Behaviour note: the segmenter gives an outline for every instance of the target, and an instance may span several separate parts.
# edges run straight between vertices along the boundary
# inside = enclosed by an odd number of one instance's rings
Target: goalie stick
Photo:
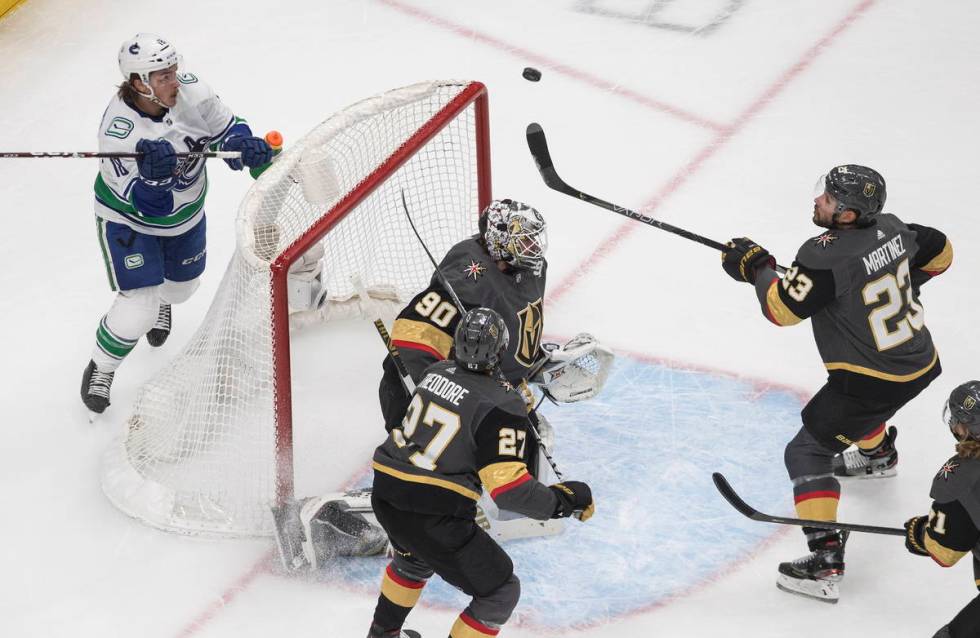
[[[557,173],[552,160],[543,128],[537,123],[530,123],[526,130],[526,137],[529,149],[536,163],[538,170],[547,186],[554,190],[645,224],[677,235],[723,252],[727,251],[729,246],[692,232],[655,219],[637,212],[590,195],[567,184]],[[780,273],[787,271],[784,267],[777,265],[776,270]]]
[[[715,472],[712,476],[714,484],[723,497],[738,511],[745,516],[756,521],[789,525],[812,527],[824,529],[848,531],[899,536],[906,536],[906,530],[902,528],[895,528],[837,522],[793,518],[774,516],[759,512],[750,506],[735,492],[726,479],[721,473]]]

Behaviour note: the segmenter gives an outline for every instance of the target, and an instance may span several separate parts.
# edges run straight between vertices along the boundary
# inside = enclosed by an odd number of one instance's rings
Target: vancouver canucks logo
[[[478,280],[479,276],[483,275],[486,269],[482,263],[477,261],[471,261],[469,265],[464,268],[464,273],[466,278],[472,277],[474,281]]]
[[[831,232],[827,232],[813,239],[813,242],[818,245],[825,249],[833,242],[838,239],[838,236]]]
[[[937,478],[941,476],[944,480],[948,480],[950,475],[953,474],[956,468],[959,467],[959,464],[952,461],[947,461],[940,470],[937,474]]]
[[[530,303],[522,310],[517,313],[519,324],[519,334],[520,338],[515,355],[516,361],[524,366],[531,366],[539,349],[543,328],[543,319],[542,298]]]

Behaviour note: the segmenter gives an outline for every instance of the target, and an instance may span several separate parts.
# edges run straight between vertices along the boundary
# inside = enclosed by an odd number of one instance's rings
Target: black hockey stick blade
[[[720,473],[714,472],[712,476],[714,484],[723,497],[738,511],[745,516],[753,520],[763,522],[838,530],[898,536],[906,536],[905,528],[895,528],[837,522],[833,521],[824,521],[773,516],[762,513],[748,505],[732,488],[725,477]]]
[[[533,122],[527,126],[526,137],[529,149],[545,184],[551,189],[648,225],[658,228],[723,252],[727,250],[726,245],[703,236],[655,219],[637,212],[590,195],[567,184],[557,173],[548,146],[546,136],[540,124]],[[776,270],[781,273],[786,271],[784,267],[777,265]]]

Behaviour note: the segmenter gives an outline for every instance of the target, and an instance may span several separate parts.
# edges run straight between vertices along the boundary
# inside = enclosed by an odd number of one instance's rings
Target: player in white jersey
[[[171,304],[186,301],[197,288],[206,263],[206,247],[204,202],[208,185],[204,158],[177,158],[176,152],[215,150],[241,151],[241,158],[225,160],[233,170],[262,167],[271,161],[273,153],[267,141],[253,135],[247,123],[224,105],[210,87],[180,67],[182,60],[170,43],[155,35],[142,33],[123,43],[119,53],[119,64],[124,80],[104,113],[98,134],[100,152],[142,152],[140,159],[102,159],[95,183],[95,210],[99,239],[111,288],[117,296],[98,326],[95,349],[82,378],[81,397],[91,411],[101,414],[109,404],[110,390],[115,370],[144,334],[151,346],[162,346],[170,332]]]

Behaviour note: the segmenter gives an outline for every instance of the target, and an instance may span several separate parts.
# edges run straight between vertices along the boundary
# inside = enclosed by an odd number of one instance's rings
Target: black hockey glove
[[[928,516],[920,516],[911,518],[905,522],[904,527],[906,531],[906,538],[905,545],[908,551],[914,554],[924,556],[930,556],[929,552],[924,548],[924,540],[925,528],[928,523]]]
[[[565,518],[573,515],[583,522],[592,516],[594,512],[594,503],[590,488],[586,483],[577,481],[567,481],[549,486],[557,497],[558,502],[551,518]]]
[[[167,180],[173,177],[177,164],[177,159],[174,148],[170,142],[165,140],[156,140],[142,139],[137,142],[136,152],[144,154],[138,160],[138,169],[140,176],[146,180],[156,181]]]
[[[236,135],[225,140],[221,147],[223,151],[241,151],[241,159],[225,159],[228,166],[234,170],[242,170],[243,164],[251,168],[261,166],[271,161],[273,154],[271,146],[262,138],[251,136],[247,137]]]
[[[754,284],[758,269],[766,265],[775,269],[776,262],[769,252],[748,238],[733,238],[727,245],[729,249],[722,253],[722,264],[724,269],[733,279]]]

